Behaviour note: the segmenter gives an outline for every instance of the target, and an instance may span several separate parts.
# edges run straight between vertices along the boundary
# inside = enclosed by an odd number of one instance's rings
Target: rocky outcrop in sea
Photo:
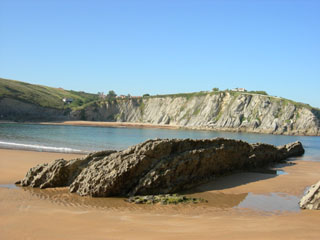
[[[190,139],[160,139],[150,140],[121,151],[104,151],[92,153],[85,157],[68,161],[59,159],[47,164],[39,165],[29,170],[25,178],[18,182],[23,186],[46,188],[51,187],[64,187],[69,186],[70,191],[83,196],[89,195],[95,197],[124,196],[149,195],[176,193],[215,179],[216,177],[230,173],[234,171],[258,168],[282,161],[290,157],[303,155],[304,151],[301,142],[296,142],[282,146],[276,147],[272,145],[260,143],[252,144],[238,140],[217,138],[215,139],[196,140]]]

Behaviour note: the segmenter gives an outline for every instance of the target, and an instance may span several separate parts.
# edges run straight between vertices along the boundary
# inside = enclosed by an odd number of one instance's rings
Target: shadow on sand
[[[183,192],[183,194],[200,197],[208,200],[210,206],[220,208],[246,208],[270,212],[295,211],[299,211],[298,203],[299,199],[298,197],[279,193],[259,194],[254,194],[250,192],[237,194],[224,193],[218,190],[223,190],[236,187],[250,183],[271,179],[287,173],[280,168],[296,165],[294,164],[296,163],[288,162],[275,165],[273,168],[267,169],[258,169],[248,172],[240,172],[221,177],[199,186],[188,191]]]
[[[188,191],[184,192],[185,193],[192,194],[210,191],[218,190],[222,190],[232,188],[250,183],[269,179],[274,178],[280,175],[287,174],[281,168],[296,165],[292,162],[288,162],[286,163],[282,163],[278,164],[271,168],[266,168],[256,169],[244,172],[239,172],[224,176],[219,177],[207,183],[198,186]]]

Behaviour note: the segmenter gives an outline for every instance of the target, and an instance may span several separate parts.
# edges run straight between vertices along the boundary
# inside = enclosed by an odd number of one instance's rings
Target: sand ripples
[[[22,191],[28,193],[31,198],[37,199],[67,208],[76,208],[84,210],[95,210],[120,211],[133,211],[157,214],[163,214],[167,213],[174,214],[201,214],[207,212],[209,210],[213,211],[230,209],[240,204],[240,203],[248,194],[237,194],[209,193],[192,194],[188,196],[201,197],[209,201],[208,203],[192,204],[168,205],[154,204],[156,205],[144,205],[134,204],[126,202],[124,198],[101,198],[83,197],[69,192],[68,188],[41,189],[28,187],[22,187]]]

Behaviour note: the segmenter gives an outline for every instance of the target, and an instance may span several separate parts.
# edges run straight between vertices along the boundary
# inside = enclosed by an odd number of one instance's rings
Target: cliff
[[[235,131],[276,134],[299,135],[320,135],[320,110],[304,104],[281,98],[261,94],[230,91],[202,92],[182,94],[151,96],[139,98],[110,98],[105,100],[99,99],[98,95],[81,92],[70,91],[59,88],[53,88],[0,78],[0,120],[31,121],[87,120],[94,121],[124,122],[172,125],[185,128],[224,131]],[[69,105],[62,102],[62,98],[70,98],[74,101]]]
[[[282,134],[291,135],[320,135],[320,110],[313,108],[308,105],[281,98],[258,94],[223,91],[225,92],[204,92],[189,94],[183,94],[137,98],[117,99],[99,102],[95,102],[83,108],[72,111],[70,117],[75,120],[106,121],[127,122],[146,123],[168,125],[175,125],[188,128],[197,129],[205,129],[221,131],[238,131],[260,133]]]

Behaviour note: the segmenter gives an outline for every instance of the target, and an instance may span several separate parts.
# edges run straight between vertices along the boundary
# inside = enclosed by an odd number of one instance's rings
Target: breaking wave
[[[86,154],[89,152],[87,151],[85,151],[76,149],[61,147],[56,147],[39,145],[27,144],[20,143],[8,142],[0,141],[0,148],[10,149],[29,150],[37,151],[42,152],[50,152],[67,153]]]

